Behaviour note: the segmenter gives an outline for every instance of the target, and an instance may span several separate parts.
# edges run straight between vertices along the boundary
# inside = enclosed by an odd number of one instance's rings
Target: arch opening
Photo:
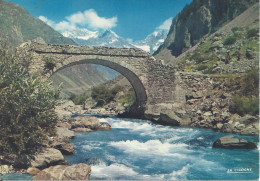
[[[126,78],[129,82],[133,88],[135,93],[136,99],[134,103],[130,108],[126,114],[122,116],[132,117],[136,117],[138,118],[142,117],[144,111],[144,107],[147,101],[147,96],[145,88],[143,84],[139,78],[135,73],[123,66],[113,62],[101,59],[85,59],[65,65],[58,69],[54,71],[52,75],[51,76],[63,69],[76,65],[83,64],[95,64],[104,66],[112,69],[118,72]]]

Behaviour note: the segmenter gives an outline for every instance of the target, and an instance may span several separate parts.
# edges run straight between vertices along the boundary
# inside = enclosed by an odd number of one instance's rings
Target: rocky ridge
[[[155,57],[158,59],[164,59],[168,63],[174,63],[173,60],[181,54],[200,42],[205,35],[209,35],[214,32],[220,27],[224,24],[232,20],[248,8],[258,2],[255,0],[234,2],[232,1],[226,1],[220,2],[217,0],[195,0],[189,5],[184,8],[177,16],[173,21],[168,35],[164,43],[155,53]]]

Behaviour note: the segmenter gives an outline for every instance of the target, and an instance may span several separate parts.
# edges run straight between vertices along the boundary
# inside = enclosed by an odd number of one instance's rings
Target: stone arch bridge
[[[29,67],[30,72],[38,72],[45,77],[49,77],[53,74],[67,67],[79,64],[99,64],[108,67],[117,71],[127,78],[134,90],[136,95],[136,101],[130,110],[132,115],[132,116],[139,117],[144,111],[147,106],[160,103],[172,103],[173,101],[174,72],[173,68],[162,64],[161,61],[158,61],[148,53],[138,49],[99,47],[80,46],[68,45],[54,45],[37,43],[37,42],[28,41],[20,46],[17,50],[17,56],[21,58],[28,58],[32,61]],[[44,69],[46,59],[51,59],[54,61],[55,65],[53,72],[47,72]]]

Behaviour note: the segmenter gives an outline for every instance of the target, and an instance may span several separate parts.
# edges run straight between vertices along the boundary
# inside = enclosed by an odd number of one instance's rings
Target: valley
[[[123,35],[120,15],[105,15],[94,9],[86,9],[61,17],[49,14],[49,18],[44,14],[31,15],[26,11],[37,12],[37,8],[30,10],[31,6],[22,7],[12,2],[0,0],[0,126],[0,180],[20,179],[29,180],[88,180],[102,179],[107,180],[145,180],[150,179],[169,180],[235,180],[239,179],[254,180],[259,179],[259,2],[255,0],[242,1],[195,0],[186,2],[177,13],[172,6],[172,13],[159,24],[154,25],[143,39],[132,38]],[[150,26],[150,19],[143,26]],[[43,1],[40,9],[47,3]],[[137,10],[138,6],[131,10]]]

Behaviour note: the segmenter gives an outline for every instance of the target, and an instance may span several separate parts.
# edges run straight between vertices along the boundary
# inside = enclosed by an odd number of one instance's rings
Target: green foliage
[[[40,78],[36,78],[29,75],[28,70],[19,60],[9,55],[0,48],[0,104],[0,153],[23,153],[32,151],[39,145],[48,140],[46,135],[55,133],[55,126],[57,118],[54,109],[55,103],[60,92],[52,88],[51,83],[43,83]]]
[[[56,65],[53,59],[49,58],[48,58],[44,60],[45,64],[44,66],[45,70],[52,71],[53,71],[53,70],[56,66]]]
[[[202,52],[200,51],[195,51],[195,53],[190,57],[196,61],[196,63],[200,63],[208,59],[208,56],[204,56],[206,55]]]
[[[223,44],[226,45],[231,45],[235,43],[236,41],[236,37],[232,35],[233,36],[229,36],[224,40]]]
[[[208,66],[204,64],[197,66],[196,70],[197,69],[199,71],[204,70],[208,68]]]
[[[255,28],[249,29],[247,32],[247,38],[256,37],[258,36],[259,31],[257,27]]]
[[[71,94],[69,98],[69,99],[73,101],[75,105],[83,105],[85,102],[88,97],[89,99],[89,96],[85,94],[79,95],[78,96],[72,93]]]
[[[259,90],[259,69],[254,69],[252,70],[245,75],[240,84],[242,88],[242,91],[243,95],[248,96],[253,95],[257,95]]]
[[[110,89],[107,87],[103,85],[97,87],[94,87],[92,90],[91,94],[92,100],[93,98],[96,102],[97,100],[97,106],[102,106],[106,104],[107,104],[113,100],[114,100],[115,97],[118,92],[122,90],[122,87],[118,86],[113,87],[115,88]]]
[[[215,68],[213,67],[209,67],[201,73],[206,74],[212,74],[216,73],[213,69]]]
[[[234,27],[231,29],[233,33],[234,33],[241,30],[243,28],[239,27]]]
[[[123,105],[131,105],[135,102],[136,98],[134,90],[132,90],[128,91],[125,95],[119,97],[119,102]]]
[[[259,97],[242,97],[239,95],[237,95],[233,97],[232,102],[230,108],[231,112],[236,113],[237,113],[242,116],[246,114],[257,115],[259,115]]]

